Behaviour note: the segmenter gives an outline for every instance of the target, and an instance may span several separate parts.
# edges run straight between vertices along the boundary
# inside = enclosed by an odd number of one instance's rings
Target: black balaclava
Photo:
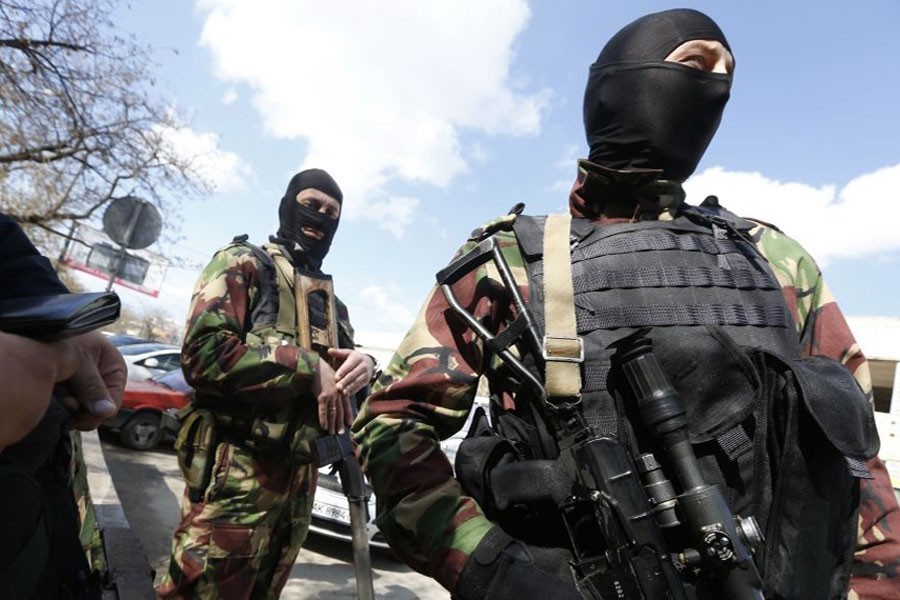
[[[731,75],[706,72],[663,59],[683,42],[700,39],[717,40],[730,50],[724,35],[714,21],[702,13],[691,9],[674,9],[641,17],[620,30],[606,45],[590,69],[584,100],[584,122],[587,141],[590,147],[590,161],[611,169],[661,169],[665,179],[684,181],[692,174],[716,131],[730,91]]]
[[[300,191],[310,188],[320,191],[334,198],[338,203],[342,203],[342,192],[333,178],[323,169],[308,169],[294,175],[290,181],[279,207],[280,226],[277,235],[273,237],[273,241],[283,243],[287,242],[295,265],[299,267],[306,267],[316,271],[320,269],[322,261],[327,254],[337,228],[339,219],[333,219],[326,215],[298,203],[296,197]],[[301,230],[304,226],[321,231],[324,235],[323,239],[319,240],[305,236]]]

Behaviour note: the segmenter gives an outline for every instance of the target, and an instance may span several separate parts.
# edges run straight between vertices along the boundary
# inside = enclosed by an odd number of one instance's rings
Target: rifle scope
[[[713,597],[734,600],[763,600],[762,583],[749,549],[761,543],[762,537],[753,517],[741,518],[733,515],[719,486],[705,484],[689,438],[687,414],[682,399],[669,381],[652,351],[652,340],[640,332],[627,338],[618,344],[617,360],[636,401],[643,422],[663,450],[664,460],[674,471],[682,493],[677,496],[677,506],[693,548],[684,549],[679,558],[686,567],[699,569],[700,575],[700,588],[709,588]]]

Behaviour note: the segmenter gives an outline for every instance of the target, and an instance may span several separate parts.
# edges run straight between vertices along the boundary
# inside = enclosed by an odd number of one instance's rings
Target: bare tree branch
[[[117,0],[0,0],[0,210],[24,223],[46,225],[69,220],[82,221],[96,216],[115,198],[133,195],[155,204],[169,225],[178,225],[178,198],[197,196],[210,188],[187,157],[179,156],[166,147],[161,132],[181,126],[165,101],[154,94],[148,50],[114,27],[110,18]]]

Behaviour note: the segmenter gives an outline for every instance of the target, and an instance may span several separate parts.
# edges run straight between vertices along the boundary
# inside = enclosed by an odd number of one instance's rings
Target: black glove
[[[583,600],[574,582],[567,560],[570,555],[566,551],[529,547],[509,536],[498,527],[494,527],[482,540],[471,555],[461,574],[453,594],[455,600]]]

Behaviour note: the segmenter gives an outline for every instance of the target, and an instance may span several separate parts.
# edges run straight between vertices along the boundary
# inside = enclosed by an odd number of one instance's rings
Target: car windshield
[[[154,382],[158,383],[172,390],[186,394],[191,392],[193,388],[186,382],[182,371],[179,367],[172,370],[155,376],[150,379]]]
[[[171,350],[180,351],[180,347],[172,345],[157,343],[143,343],[139,344],[135,344],[119,347],[119,351],[124,355],[137,355],[160,350]]]

